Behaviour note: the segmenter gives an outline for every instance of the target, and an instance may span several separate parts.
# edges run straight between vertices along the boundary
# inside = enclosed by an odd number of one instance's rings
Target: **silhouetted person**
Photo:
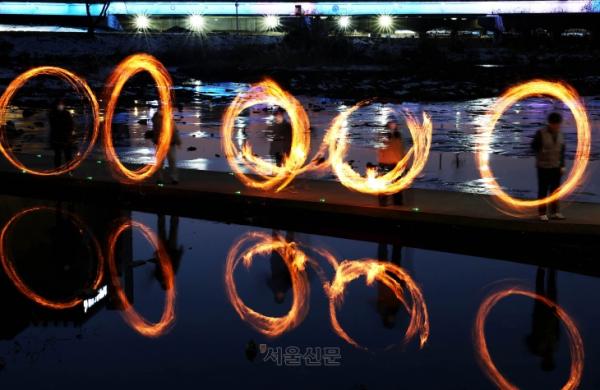
[[[73,140],[74,126],[73,119],[70,113],[66,109],[63,99],[59,99],[54,103],[49,112],[48,116],[50,132],[49,135],[49,143],[54,152],[54,167],[58,167],[62,165],[62,159],[64,155],[64,162],[68,164],[72,159]]]
[[[397,314],[402,305],[400,301],[391,289],[381,282],[378,282],[377,299],[377,310],[381,317],[384,327],[390,329],[395,327]],[[384,243],[379,243],[377,257],[379,261],[386,262],[388,261],[388,245]],[[393,245],[391,263],[401,266],[401,253],[402,247],[398,245]]]
[[[559,113],[551,113],[548,118],[548,122],[547,126],[536,133],[531,146],[536,155],[536,162],[538,181],[538,199],[543,198],[554,192],[560,187],[561,179],[565,169],[565,144],[563,135],[561,131],[562,117]],[[550,204],[550,218],[561,220],[565,218],[559,211],[559,203],[557,201]],[[539,217],[541,221],[548,221],[546,204],[539,206]]]
[[[172,124],[173,132],[170,146],[167,153],[168,173],[172,184],[178,184],[179,180],[176,164],[177,160],[177,155],[176,148],[181,148],[181,142],[178,131],[173,120]],[[152,118],[152,123],[153,127],[152,138],[154,144],[157,145],[162,131],[162,119],[163,121],[162,111],[159,109]],[[159,169],[159,176],[158,183],[164,183],[164,168]]]
[[[534,300],[534,304],[531,334],[527,336],[526,341],[531,353],[542,358],[541,363],[542,370],[547,371],[552,371],[555,367],[554,355],[559,340],[560,324],[555,310],[538,300]],[[557,302],[556,270],[552,269],[547,270],[547,281],[545,268],[539,267],[536,276],[536,293],[547,298],[553,302]]]
[[[270,262],[271,274],[267,282],[268,287],[272,290],[275,302],[279,304],[284,302],[287,292],[291,289],[292,285],[290,271],[285,261],[277,251],[272,251]],[[293,232],[288,232],[285,240],[289,242],[293,240]],[[273,236],[275,236],[277,232],[273,231]]]
[[[285,155],[289,155],[291,149],[292,139],[292,127],[289,122],[285,118],[285,113],[283,109],[279,108],[275,111],[273,123],[268,127],[273,136],[273,140],[270,146],[270,153],[275,159],[277,165],[281,166]]]
[[[384,146],[378,150],[378,160],[379,168],[382,174],[386,173],[394,169],[397,164],[401,161],[405,154],[403,141],[398,124],[395,120],[391,120],[386,125],[385,131],[383,135],[383,140]],[[401,191],[392,195],[392,200],[394,205],[403,205],[403,195]],[[388,196],[384,195],[379,195],[379,202],[380,206],[387,206]]]
[[[179,268],[184,251],[183,246],[179,244],[178,239],[179,216],[171,216],[168,234],[167,235],[166,223],[166,219],[165,215],[159,214],[157,223],[158,237],[165,249],[169,257],[174,274],[176,274]],[[162,287],[165,288],[164,281],[164,275],[157,261],[155,272],[155,275],[161,284]]]

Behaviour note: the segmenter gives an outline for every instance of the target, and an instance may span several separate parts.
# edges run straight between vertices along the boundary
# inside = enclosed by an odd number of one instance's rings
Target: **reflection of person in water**
[[[560,323],[555,310],[549,307],[539,300],[535,300],[534,304],[531,334],[527,336],[526,341],[531,353],[542,358],[541,365],[542,370],[547,371],[552,371],[555,367],[554,355],[559,338]],[[536,293],[547,298],[557,303],[556,269],[547,269],[547,282],[546,279],[546,270],[540,266],[537,271],[536,280]]]
[[[287,291],[291,289],[292,285],[290,272],[285,261],[277,251],[272,251],[270,260],[271,274],[267,281],[267,285],[273,292],[275,302],[279,304],[283,303],[286,297]],[[289,242],[293,241],[293,232],[288,232],[286,236],[286,241]],[[278,233],[273,230],[273,237]]]
[[[396,321],[396,316],[401,306],[401,302],[397,298],[392,290],[382,283],[378,281],[377,309],[382,319],[384,327],[391,329],[395,327]],[[378,243],[378,260],[384,262],[388,261],[388,245],[384,243]],[[391,262],[399,266],[401,265],[401,255],[402,247],[398,245],[393,245]]]
[[[158,233],[158,238],[164,246],[171,262],[174,274],[176,274],[179,268],[184,251],[183,246],[178,244],[178,238],[179,216],[173,215],[170,219],[170,223],[168,235],[167,236],[166,219],[165,215],[159,214],[157,223]],[[160,282],[163,289],[166,287],[164,283],[164,276],[157,261],[155,272],[155,276]]]

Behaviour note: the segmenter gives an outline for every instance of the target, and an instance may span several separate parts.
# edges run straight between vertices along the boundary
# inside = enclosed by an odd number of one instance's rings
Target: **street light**
[[[263,20],[263,23],[265,27],[265,29],[269,30],[273,30],[277,28],[280,24],[279,18],[277,16],[273,15],[266,15]]]
[[[201,15],[191,15],[188,20],[188,24],[191,30],[198,32],[204,31],[205,27],[205,20],[203,16]]]
[[[388,15],[380,15],[378,18],[378,25],[380,29],[384,31],[388,31],[392,29],[394,24],[394,20],[392,16]]]
[[[348,16],[340,16],[338,20],[338,24],[339,28],[344,30],[349,28],[351,24],[351,18]]]
[[[139,30],[147,30],[150,26],[150,19],[148,16],[144,15],[136,15],[134,19],[134,24],[136,29]]]

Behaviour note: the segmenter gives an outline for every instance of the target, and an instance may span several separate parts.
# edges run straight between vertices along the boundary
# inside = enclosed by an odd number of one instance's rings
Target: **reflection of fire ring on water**
[[[367,285],[371,285],[376,279],[389,288],[410,314],[410,322],[405,334],[404,343],[409,342],[418,332],[419,336],[419,344],[422,349],[429,337],[429,320],[428,313],[424,298],[419,287],[411,277],[401,268],[394,264],[370,259],[351,261],[345,260],[339,264],[333,282],[328,286],[327,291],[329,298],[330,318],[333,329],[339,336],[349,343],[358,348],[367,349],[354,340],[342,327],[337,318],[336,308],[342,304],[347,284],[364,275]],[[411,305],[405,298],[404,289],[408,289],[411,299]]]
[[[474,335],[475,349],[477,356],[479,362],[487,376],[501,389],[507,389],[516,390],[518,388],[506,379],[498,370],[494,364],[488,350],[484,332],[485,322],[489,313],[495,304],[502,299],[512,295],[519,295],[538,300],[554,310],[556,315],[563,321],[569,337],[570,343],[571,363],[570,376],[567,382],[561,389],[565,390],[577,388],[580,382],[583,370],[584,358],[584,354],[583,341],[575,323],[570,317],[561,307],[551,300],[543,296],[530,291],[517,288],[510,288],[492,294],[485,299],[478,311],[474,328]]]
[[[223,148],[230,166],[237,177],[247,186],[258,189],[279,191],[286,187],[301,171],[306,160],[310,149],[309,119],[304,109],[298,100],[278,86],[274,81],[268,79],[253,85],[250,90],[239,94],[236,97],[226,110],[222,120],[222,128]],[[287,113],[291,121],[292,133],[291,149],[288,155],[284,156],[281,167],[255,155],[250,145],[246,143],[240,149],[236,146],[234,138],[238,138],[234,135],[236,118],[245,110],[258,104],[276,105],[282,107]],[[254,178],[245,174],[239,165],[240,160],[259,178]]]
[[[288,242],[282,237],[256,232],[246,234],[238,240],[228,253],[225,275],[225,281],[228,298],[240,317],[260,333],[270,337],[277,337],[299,325],[305,317],[308,311],[309,285],[305,270],[307,259],[303,251],[299,250],[295,243]],[[290,272],[293,296],[292,306],[286,315],[281,317],[273,317],[262,314],[246,306],[238,294],[234,278],[234,271],[241,260],[247,269],[251,266],[254,257],[258,255],[270,255],[273,251],[277,252],[282,258]],[[248,249],[242,249],[246,245],[251,245]]]
[[[106,95],[107,103],[105,111],[104,128],[103,127],[105,153],[108,160],[119,175],[126,181],[142,181],[152,176],[156,171],[160,169],[171,145],[173,129],[172,98],[171,92],[172,80],[166,68],[155,58],[146,54],[135,54],[127,58],[118,64],[108,79]],[[129,169],[121,162],[113,144],[112,135],[112,121],[118,99],[125,84],[130,78],[143,71],[148,72],[155,81],[160,101],[159,110],[162,110],[162,130],[158,138],[154,164],[148,164],[136,170]]]
[[[478,135],[477,156],[478,165],[481,176],[490,187],[495,198],[505,205],[516,211],[523,213],[542,205],[551,203],[571,194],[582,181],[589,159],[591,144],[591,130],[585,106],[577,92],[570,86],[564,83],[536,80],[517,85],[509,89],[502,95],[488,112],[486,122],[481,128]],[[493,138],[493,131],[498,121],[505,111],[519,101],[531,97],[544,95],[558,99],[568,107],[575,119],[577,134],[577,147],[573,166],[567,179],[558,190],[543,199],[527,200],[514,198],[502,190],[495,177],[490,166],[490,144]]]
[[[135,330],[142,335],[148,337],[159,337],[169,330],[175,320],[175,277],[170,258],[166,250],[163,245],[150,228],[140,222],[127,220],[118,225],[114,231],[110,234],[108,241],[108,249],[107,258],[112,284],[116,291],[117,296],[123,306],[122,314],[126,322]],[[158,323],[150,323],[139,314],[135,310],[129,301],[121,285],[120,278],[116,268],[115,255],[115,247],[118,239],[125,230],[137,228],[151,245],[155,248],[156,259],[164,276],[166,293],[165,304],[161,318]]]
[[[83,222],[75,215],[62,210],[49,207],[35,207],[21,211],[16,214],[5,224],[0,233],[0,260],[6,274],[18,290],[26,297],[40,305],[53,309],[67,309],[75,307],[84,300],[81,298],[74,298],[68,301],[58,302],[49,300],[39,295],[29,288],[19,276],[12,262],[7,254],[6,247],[6,240],[10,230],[20,219],[27,215],[40,211],[59,212],[70,220],[78,229],[83,234],[87,234],[91,239],[94,254],[97,256],[98,262],[97,271],[94,280],[91,285],[92,289],[96,290],[101,284],[104,274],[104,258],[99,244]]]
[[[28,81],[33,78],[39,76],[55,76],[65,81],[75,90],[77,94],[84,97],[90,103],[92,118],[92,131],[86,146],[84,150],[78,152],[75,158],[58,167],[50,169],[34,169],[26,167],[13,153],[7,139],[6,130],[0,131],[0,151],[9,161],[13,166],[25,172],[37,175],[46,176],[63,174],[71,171],[77,168],[89,154],[93,148],[97,139],[99,131],[99,104],[94,94],[85,80],[73,73],[63,68],[46,66],[31,69],[21,74],[10,83],[5,91],[0,98],[0,125],[5,127],[7,111],[9,105],[16,92]],[[83,132],[84,136],[82,140],[82,144],[86,143],[88,136],[87,132]]]
[[[334,172],[344,186],[352,190],[364,193],[382,195],[390,195],[406,189],[422,171],[428,159],[432,137],[432,125],[431,118],[427,113],[423,113],[423,123],[421,124],[409,113],[405,113],[405,119],[414,144],[393,169],[386,173],[379,175],[376,168],[367,168],[366,177],[363,177],[344,161],[348,151],[347,135],[348,131],[347,121],[351,114],[370,103],[370,101],[363,101],[339,114],[333,121],[326,136],[326,141],[329,145],[329,160]],[[412,166],[407,169],[408,163],[412,159]]]

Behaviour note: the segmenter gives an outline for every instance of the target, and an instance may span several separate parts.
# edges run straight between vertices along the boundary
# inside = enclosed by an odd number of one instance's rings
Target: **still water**
[[[282,231],[102,207],[1,197],[0,221],[4,229],[2,251],[5,270],[0,277],[0,289],[5,304],[0,339],[0,382],[7,388],[150,388],[417,389],[494,389],[477,361],[472,333],[477,311],[485,297],[507,285],[517,285],[552,298],[573,318],[585,345],[581,389],[599,388],[600,340],[598,333],[600,284],[596,278],[504,261],[378,243]],[[487,345],[496,367],[508,380],[524,389],[558,389],[569,379],[569,340],[562,322],[530,298],[516,296],[503,299],[492,310],[485,325]],[[326,250],[339,260],[371,259],[393,263],[409,275],[421,291],[429,316],[430,336],[421,350],[417,338],[402,343],[411,316],[389,289],[376,280],[368,286],[363,276],[348,284],[343,302],[336,310],[339,323],[350,336],[369,350],[353,347],[335,332],[330,321],[330,310],[321,277],[330,281],[335,274],[321,253]],[[306,265],[307,293],[294,297],[289,273],[281,257],[268,250],[254,257],[250,268],[240,264],[231,275],[238,295],[249,308],[268,316],[284,316],[299,298],[307,311],[293,326],[275,337],[265,336],[237,313],[227,293],[227,256],[243,235],[256,232],[296,243],[315,262]],[[169,268],[174,271],[173,320],[153,338],[139,330],[163,320],[169,281],[156,252],[139,229],[124,231],[113,247],[118,286],[110,276],[110,263],[107,267],[109,237],[120,221],[138,221],[151,229],[168,253]],[[68,309],[50,309],[29,299],[5,274],[8,263],[28,289],[47,300],[63,302],[77,298],[87,298],[87,312],[82,302]],[[99,258],[94,239],[104,255],[103,277],[95,291],[89,287],[98,271]],[[135,323],[123,308],[120,291],[144,320]],[[28,212],[5,228],[12,215],[40,205],[44,208]],[[306,351],[322,351],[321,357],[303,358]]]

